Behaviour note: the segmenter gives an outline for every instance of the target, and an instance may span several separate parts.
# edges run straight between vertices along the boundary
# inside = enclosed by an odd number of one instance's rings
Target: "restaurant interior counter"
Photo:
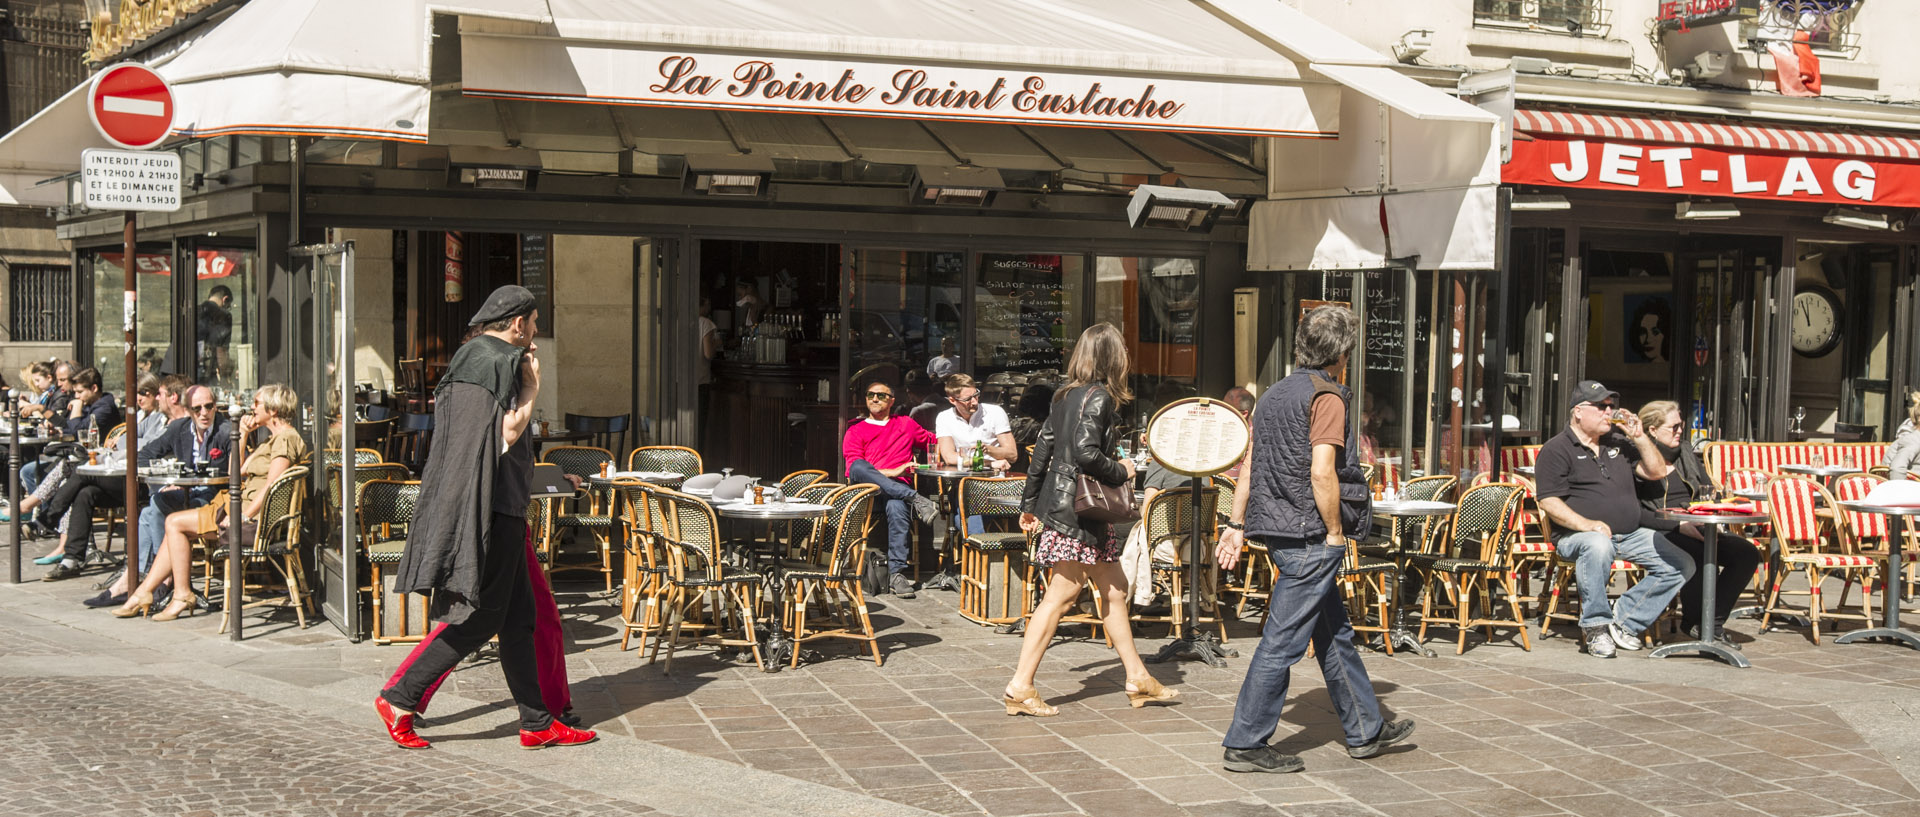
[[[835,369],[784,364],[757,364],[718,360],[714,362],[709,411],[703,431],[706,442],[701,453],[709,470],[731,467],[735,473],[775,480],[797,469],[816,468],[831,469],[837,461],[839,434],[832,427],[837,417],[838,405],[820,400],[821,382],[832,383],[837,375]]]

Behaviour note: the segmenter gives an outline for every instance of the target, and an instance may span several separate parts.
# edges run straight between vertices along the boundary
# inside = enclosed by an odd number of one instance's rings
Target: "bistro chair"
[[[626,436],[631,424],[631,414],[602,416],[567,413],[563,416],[566,429],[573,432],[583,432],[591,435],[589,441],[593,446],[610,451],[625,450]]]
[[[1515,535],[1514,523],[1526,491],[1519,484],[1492,482],[1469,489],[1462,497],[1450,525],[1450,537],[1443,552],[1413,556],[1412,564],[1429,577],[1429,587],[1423,603],[1419,640],[1424,641],[1429,624],[1448,624],[1458,633],[1456,653],[1463,654],[1467,633],[1479,626],[1490,641],[1495,625],[1518,628],[1523,649],[1531,651],[1527,627],[1520,608],[1516,584],[1508,566],[1508,545]],[[1491,581],[1496,579],[1513,616],[1509,618],[1496,617]],[[1453,614],[1450,619],[1435,616],[1436,596],[1432,584],[1436,579]]]
[[[390,565],[397,564],[403,556],[421,485],[419,481],[380,479],[362,485],[358,497],[359,531],[359,549],[370,565],[370,584],[367,588],[372,600],[371,639],[377,644],[421,641],[430,630],[426,599],[423,595],[418,601],[420,632],[413,632],[408,596],[398,598],[397,633],[389,631],[386,622],[387,593],[384,574]]]
[[[1145,540],[1150,568],[1148,575],[1138,578],[1166,588],[1169,595],[1168,614],[1156,616],[1134,613],[1128,618],[1138,622],[1163,622],[1169,624],[1169,637],[1177,640],[1185,634],[1187,605],[1196,605],[1204,611],[1206,598],[1212,598],[1212,613],[1195,613],[1195,624],[1215,623],[1223,644],[1228,639],[1220,613],[1209,550],[1217,529],[1214,514],[1219,488],[1203,489],[1198,507],[1199,541],[1192,541],[1197,513],[1191,490],[1178,489],[1156,492],[1144,505],[1140,523],[1146,526]],[[1200,587],[1188,587],[1188,559],[1199,559],[1201,564]]]
[[[884,661],[867,610],[867,606],[861,586],[866,540],[878,487],[870,485],[855,485],[837,489],[827,500],[833,510],[821,527],[813,557],[809,562],[784,564],[780,576],[789,610],[783,612],[782,626],[789,629],[794,646],[789,665],[797,668],[803,643],[823,638],[840,638],[866,642],[877,667]],[[808,608],[815,600],[837,620],[829,629],[817,629],[809,623]]]
[[[1856,512],[1835,504],[1834,508],[1838,523],[1837,528],[1847,550],[1854,553],[1873,556],[1885,560],[1892,530],[1888,519],[1884,514]],[[1874,488],[1886,480],[1881,477],[1865,472],[1839,476],[1832,484],[1832,493],[1837,501],[1863,501]],[[1849,579],[1843,586],[1841,596],[1836,606],[1845,607],[1854,583]],[[1871,599],[1874,587],[1863,585],[1862,590]]]
[[[380,463],[384,461],[379,451],[371,448],[355,448],[354,453],[354,461],[357,466]],[[324,449],[320,458],[323,465],[336,466],[340,463],[341,453],[339,449]]]
[[[587,501],[585,510],[557,511],[552,521],[555,532],[566,530],[584,531],[591,536],[599,551],[599,564],[565,565],[559,560],[557,535],[553,546],[554,556],[549,565],[549,573],[584,570],[601,572],[608,593],[613,591],[613,576],[611,548],[613,522],[612,501],[606,490],[592,487],[587,480],[599,474],[603,465],[613,461],[613,455],[606,449],[588,446],[556,446],[547,449],[542,456],[542,462],[558,465],[566,473],[581,478],[583,484],[575,500],[584,497]]]
[[[1397,572],[1397,564],[1386,559],[1362,555],[1358,541],[1348,537],[1345,559],[1336,577],[1349,608],[1350,627],[1356,632],[1379,633],[1385,654],[1393,655],[1394,646],[1388,634],[1392,625],[1392,597],[1390,584]],[[1267,570],[1277,576],[1277,568],[1268,561]],[[1265,559],[1266,549],[1261,547],[1261,558]]]
[[[622,585],[621,609],[622,631],[621,650],[627,650],[633,634],[639,633],[643,650],[649,638],[657,638],[663,632],[663,607],[667,594],[668,562],[661,550],[655,533],[665,527],[664,507],[655,494],[653,485],[636,480],[621,479],[614,482],[615,497],[624,526],[626,555]]]
[[[827,520],[823,518],[806,518],[779,523],[785,526],[783,558],[805,560],[814,558],[817,537],[822,536]],[[837,483],[817,482],[786,495],[789,500],[817,504],[830,504],[827,499],[845,485]]]
[[[394,430],[389,439],[389,457],[392,461],[404,463],[417,471],[423,469],[429,455],[432,432],[434,427],[434,418],[432,414],[403,413],[396,418]]]
[[[242,542],[241,576],[226,576],[227,581],[239,583],[242,609],[277,603],[294,609],[299,626],[304,630],[310,599],[308,590],[304,585],[305,568],[303,564],[300,520],[306,495],[308,467],[294,466],[265,488],[266,496],[253,542]],[[209,573],[215,564],[225,565],[225,535],[216,535],[216,543],[208,552]],[[269,591],[277,583],[285,593],[244,601],[249,590]],[[265,567],[266,580],[250,584],[246,577],[249,567]],[[227,617],[222,616],[221,633],[226,631]]]
[[[1003,625],[1018,621],[1031,612],[1031,594],[1023,581],[1029,538],[1018,526],[1022,495],[1026,480],[1021,477],[964,477],[959,481],[958,498],[963,519],[981,518],[983,533],[967,533],[959,544],[960,576],[959,614],[978,624]]]
[[[1848,536],[1827,529],[1830,522],[1816,511],[1822,507],[1837,510],[1834,528],[1842,527],[1845,510],[1836,506],[1831,495],[1816,481],[1798,476],[1779,476],[1767,483],[1768,509],[1777,548],[1776,564],[1770,574],[1768,591],[1760,629],[1769,630],[1773,614],[1800,615],[1801,610],[1780,606],[1779,597],[1800,592],[1782,590],[1784,575],[1797,568],[1804,572],[1809,585],[1804,615],[1809,619],[1809,637],[1817,647],[1822,619],[1853,619],[1871,622],[1871,595],[1864,595],[1859,614],[1846,614],[1827,610],[1822,596],[1825,577],[1836,574],[1849,584],[1856,579],[1866,585],[1880,574],[1880,559],[1857,552]],[[1884,531],[1884,517],[1880,522],[1864,521],[1870,530]]]
[[[425,359],[400,359],[396,366],[395,375],[396,397],[402,412],[423,414],[432,412],[431,396],[428,389]]]
[[[692,477],[703,473],[702,456],[694,449],[682,446],[661,445],[657,446],[642,446],[631,451],[627,459],[627,470],[678,473],[685,477]]]
[[[719,535],[716,513],[704,500],[657,486],[651,491],[666,505],[661,527],[653,532],[668,560],[667,589],[668,635],[655,639],[647,661],[654,662],[664,641],[668,656],[662,673],[670,673],[673,654],[682,643],[749,648],[759,669],[766,669],[755,630],[755,616],[764,578],[759,573],[731,568],[723,557],[723,542]],[[682,631],[690,625],[705,632],[683,642]]]
[[[390,417],[383,420],[354,422],[355,430],[356,446],[370,449],[379,452],[385,452],[394,424],[394,419]]]
[[[810,469],[791,472],[780,480],[779,487],[783,495],[791,496],[796,494],[803,488],[827,478],[828,474],[824,470]]]
[[[363,404],[358,407],[362,417],[367,421],[379,421],[396,417],[396,412],[391,408],[383,405],[371,404]]]

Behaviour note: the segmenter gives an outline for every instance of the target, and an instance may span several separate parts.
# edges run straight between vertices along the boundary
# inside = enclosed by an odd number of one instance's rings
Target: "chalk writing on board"
[[[1028,370],[1057,367],[1063,362],[1067,318],[1066,303],[1069,296],[1064,286],[1062,259],[1051,255],[991,255],[982,257],[982,273],[976,300],[977,331],[975,352],[985,365],[996,368]]]
[[[555,324],[551,287],[550,235],[542,233],[522,233],[520,237],[519,257],[520,275],[520,284],[531,292],[535,299],[539,316],[538,335],[544,337],[552,337]]]

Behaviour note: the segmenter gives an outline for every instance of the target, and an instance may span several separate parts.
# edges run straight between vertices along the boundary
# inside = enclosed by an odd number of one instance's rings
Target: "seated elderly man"
[[[930,524],[938,518],[938,506],[913,488],[914,448],[927,449],[935,443],[934,435],[910,418],[892,414],[895,397],[891,386],[882,380],[867,384],[864,394],[866,416],[853,421],[842,440],[849,482],[871,484],[880,488],[887,520],[889,561],[891,570],[890,591],[904,600],[914,598],[914,586],[909,576],[909,540],[912,517],[917,516],[921,524]]]
[[[1535,463],[1538,505],[1551,521],[1558,558],[1573,563],[1582,606],[1579,621],[1589,655],[1612,659],[1616,649],[1639,650],[1639,635],[1653,623],[1696,568],[1691,556],[1642,525],[1635,480],[1663,480],[1670,469],[1636,416],[1619,410],[1619,395],[1595,380],[1581,381],[1572,392],[1569,428],[1543,445]],[[1607,589],[1614,559],[1631,560],[1645,571],[1645,576],[1620,597],[1617,607],[1608,604]]]

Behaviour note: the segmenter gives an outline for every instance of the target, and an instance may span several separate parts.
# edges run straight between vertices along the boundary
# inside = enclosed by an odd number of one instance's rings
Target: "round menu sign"
[[[1240,462],[1246,453],[1250,442],[1250,429],[1244,417],[1228,404],[1205,397],[1194,397],[1176,401],[1161,408],[1148,423],[1147,440],[1153,457],[1171,471],[1189,476],[1210,476],[1227,470]]]

